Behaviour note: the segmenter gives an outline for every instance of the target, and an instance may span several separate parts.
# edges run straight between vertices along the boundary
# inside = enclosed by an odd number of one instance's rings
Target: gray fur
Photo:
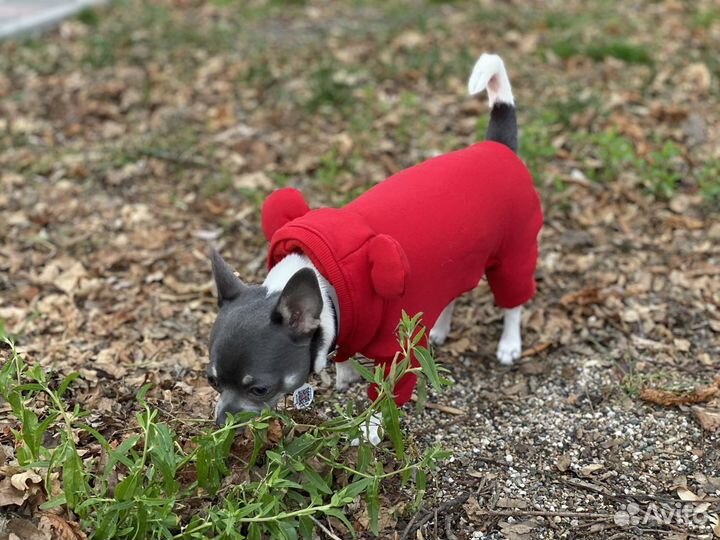
[[[283,396],[294,391],[308,379],[318,336],[321,331],[318,327],[319,314],[322,307],[322,298],[315,274],[307,269],[297,272],[290,280],[282,292],[269,294],[266,287],[244,284],[216,251],[211,254],[213,273],[218,291],[219,311],[210,336],[210,363],[208,367],[208,378],[221,395],[216,410],[216,422],[223,424],[227,414],[242,411],[256,411],[274,407]]]

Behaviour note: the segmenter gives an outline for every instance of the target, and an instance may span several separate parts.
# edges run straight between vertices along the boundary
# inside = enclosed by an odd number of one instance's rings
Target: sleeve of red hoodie
[[[410,400],[417,381],[417,376],[413,373],[406,373],[396,384],[394,390],[395,401],[398,406],[402,406]],[[375,365],[383,365],[386,379],[392,366],[395,356],[386,358],[375,359]],[[378,390],[377,385],[371,384],[368,388],[368,396],[373,402],[378,396]],[[414,369],[421,366],[413,354],[411,357],[411,365]],[[427,332],[419,342],[417,346],[427,347]],[[398,351],[400,350],[398,345]]]

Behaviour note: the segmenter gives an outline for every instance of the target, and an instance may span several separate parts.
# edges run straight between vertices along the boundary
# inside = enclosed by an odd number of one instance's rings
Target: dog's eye
[[[218,383],[217,379],[218,378],[213,375],[208,374],[207,377],[208,382],[213,389],[218,389]]]
[[[250,393],[256,396],[260,397],[264,396],[268,393],[268,389],[267,387],[259,386],[255,386],[250,389]]]

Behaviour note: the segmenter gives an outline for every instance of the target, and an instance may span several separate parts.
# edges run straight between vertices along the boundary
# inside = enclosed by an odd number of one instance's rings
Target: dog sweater
[[[305,254],[336,290],[339,307],[339,329],[335,361],[344,361],[357,353],[384,365],[387,370],[399,348],[395,332],[403,309],[411,316],[422,311],[422,323],[429,329],[452,300],[477,286],[485,274],[497,305],[504,308],[516,307],[528,301],[535,293],[534,274],[538,250],[537,238],[542,225],[541,207],[530,173],[520,159],[506,146],[493,142],[481,142],[464,149],[436,157],[391,176],[342,208],[310,209],[300,193],[292,188],[281,189],[270,194],[262,208],[262,228],[269,242],[268,267],[272,267],[288,254],[298,252]],[[395,399],[400,406],[411,398],[416,376],[409,374],[395,386]],[[376,389],[370,387],[370,399],[376,398]]]

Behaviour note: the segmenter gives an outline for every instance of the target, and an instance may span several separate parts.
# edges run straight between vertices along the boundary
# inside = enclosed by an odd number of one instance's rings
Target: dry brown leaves
[[[640,398],[645,401],[651,403],[666,407],[674,407],[684,405],[690,405],[707,402],[720,393],[720,377],[716,377],[715,382],[711,385],[694,389],[688,392],[678,393],[660,389],[650,388],[643,388],[640,393]]]
[[[43,480],[41,475],[32,470],[26,470],[18,466],[7,465],[0,467],[0,507],[15,506],[22,506],[26,501],[30,501],[36,505],[44,501],[44,495]]]

